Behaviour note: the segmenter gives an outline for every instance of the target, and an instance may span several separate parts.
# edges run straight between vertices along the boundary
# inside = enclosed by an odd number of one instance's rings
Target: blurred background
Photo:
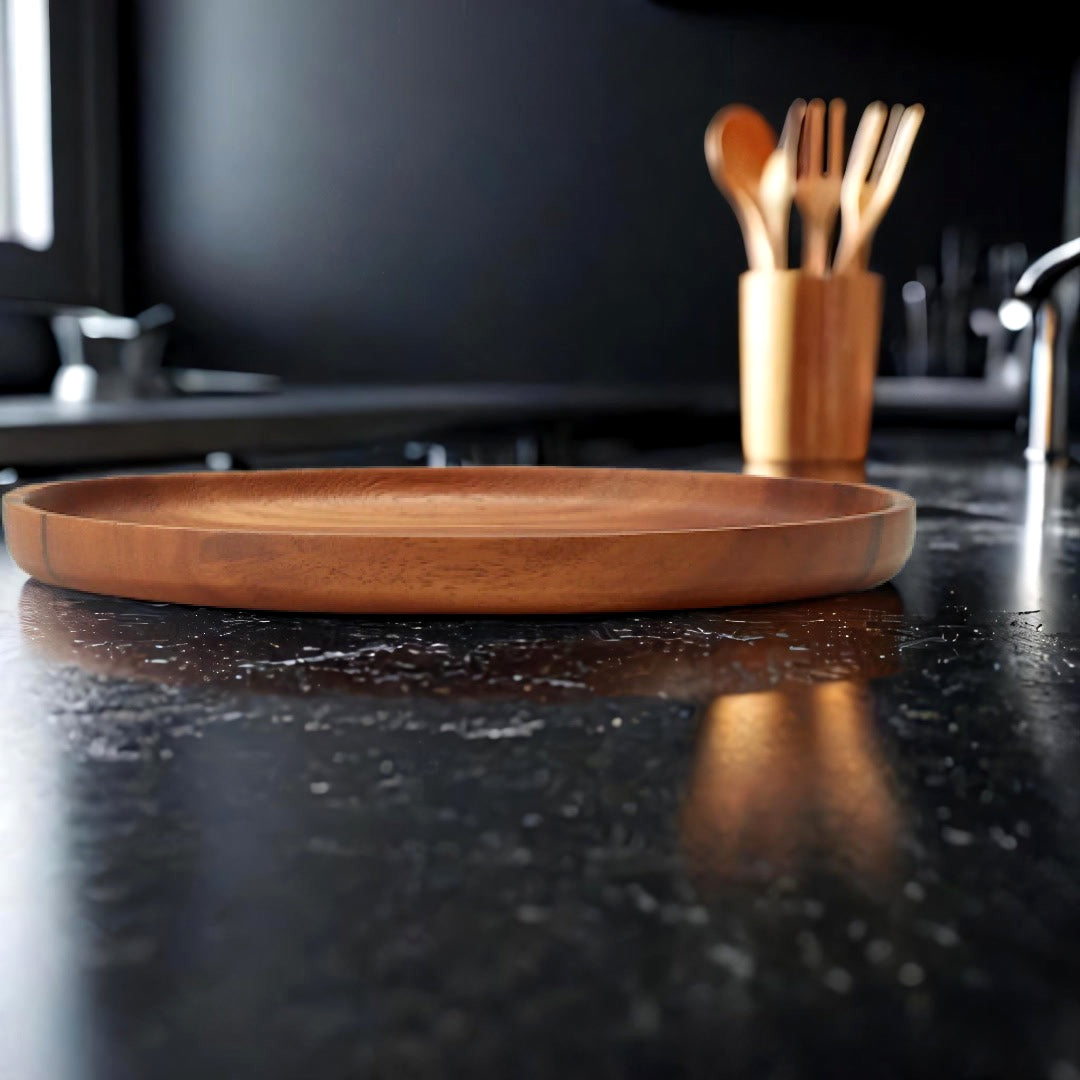
[[[912,7],[854,21],[736,3],[549,0],[542,4],[430,0],[2,0],[0,252],[0,469],[117,460],[152,460],[370,446],[465,427],[473,434],[500,427],[515,460],[554,460],[587,431],[609,446],[737,436],[737,276],[746,263],[737,223],[706,171],[701,140],[712,113],[729,102],[751,103],[778,128],[793,97],[845,97],[851,129],[870,100],[926,104],[926,118],[901,188],[874,244],[872,266],[888,279],[878,410],[881,423],[1022,426],[1029,341],[996,314],[1029,261],[1080,231],[1075,43],[1028,24],[956,21]]]

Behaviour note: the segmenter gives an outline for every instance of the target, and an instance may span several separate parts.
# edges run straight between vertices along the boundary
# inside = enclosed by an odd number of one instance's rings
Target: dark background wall
[[[1033,254],[1060,241],[1069,60],[1062,50],[1035,52],[1015,37],[934,36],[924,19],[910,28],[797,21],[780,12],[750,17],[728,10],[683,10],[642,0],[458,0],[138,0],[124,6],[127,194],[126,307],[168,301],[179,313],[173,356],[185,362],[280,372],[295,380],[604,379],[710,380],[735,377],[735,294],[744,255],[734,216],[707,176],[702,149],[703,130],[715,109],[734,100],[756,105],[777,127],[793,96],[845,96],[854,119],[871,99],[926,103],[927,117],[898,197],[878,236],[873,263],[889,277],[891,335],[900,285],[920,263],[934,262],[945,225],[970,226],[983,243],[1023,240]]]

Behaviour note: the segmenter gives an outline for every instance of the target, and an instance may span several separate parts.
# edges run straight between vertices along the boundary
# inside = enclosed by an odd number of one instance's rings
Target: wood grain
[[[445,469],[343,469],[154,475],[57,482],[21,488],[3,498],[7,544],[18,566],[42,582],[95,593],[188,604],[273,610],[385,613],[562,613],[710,607],[798,599],[870,588],[890,579],[907,559],[913,542],[915,510],[910,496],[866,485],[689,471],[494,467]]]

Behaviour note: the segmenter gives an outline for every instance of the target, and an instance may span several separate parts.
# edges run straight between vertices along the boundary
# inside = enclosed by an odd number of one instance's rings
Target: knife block
[[[863,272],[839,274],[825,279],[797,270],[744,272],[739,281],[740,397],[742,449],[747,463],[862,462],[866,457],[871,426],[874,381],[879,357],[884,283],[881,275]]]

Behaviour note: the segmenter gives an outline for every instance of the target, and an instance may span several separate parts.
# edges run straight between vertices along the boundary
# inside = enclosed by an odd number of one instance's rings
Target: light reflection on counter
[[[807,684],[790,683],[768,691],[720,696],[708,706],[701,728],[682,818],[683,843],[694,874],[708,884],[772,879],[781,874],[797,875],[807,864],[832,866],[838,873],[881,884],[890,879],[895,869],[901,810],[887,778],[883,755],[875,738],[872,694],[864,682],[842,680]]]
[[[72,903],[67,874],[70,839],[65,826],[63,789],[67,779],[65,756],[55,728],[40,721],[8,674],[0,699],[0,751],[4,765],[4,783],[0,785],[0,1077],[8,1080],[75,1080],[84,1074],[80,1065]],[[14,589],[0,590],[0,663],[9,673],[23,644],[15,632],[14,620],[3,616],[14,607]],[[7,561],[6,551],[0,546],[0,560]]]
[[[47,666],[74,667],[94,676],[178,687],[283,694],[342,693],[382,698],[439,696],[460,699],[517,699],[540,703],[588,699],[597,695],[665,698],[703,704],[723,693],[762,689],[781,682],[883,676],[893,670],[903,621],[901,594],[890,585],[858,594],[750,608],[572,618],[474,620],[429,618],[278,616],[133,602],[70,592],[27,580],[18,601],[23,645]]]
[[[1016,580],[1017,593],[1015,602],[1021,611],[1036,611],[1055,601],[1056,597],[1046,595],[1046,563],[1059,555],[1060,523],[1059,518],[1063,505],[1066,470],[1064,463],[1028,462],[1025,473],[1024,516],[1022,521]]]

